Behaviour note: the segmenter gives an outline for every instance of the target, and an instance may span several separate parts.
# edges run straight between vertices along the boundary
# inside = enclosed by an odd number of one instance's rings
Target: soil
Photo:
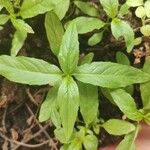
[[[39,150],[48,150],[50,149],[55,150],[59,149],[59,145],[58,141],[54,137],[53,132],[54,128],[51,122],[41,123],[38,122],[38,115],[39,109],[41,104],[44,99],[47,92],[50,87],[48,86],[31,86],[14,83],[7,80],[0,76],[0,149],[5,150],[28,150],[32,149]],[[111,61],[115,62],[115,56],[116,52],[121,50],[123,52],[128,56],[133,66],[137,67],[141,67],[143,64],[145,55],[141,55],[147,50],[148,52],[148,45],[146,48],[146,44],[149,39],[143,39],[143,43],[136,47],[133,54],[127,54],[125,50],[125,45],[121,38],[120,42],[113,39],[109,33],[105,33],[103,40],[101,43],[94,47],[89,47],[86,42],[89,35],[83,36],[85,37],[80,36],[80,49],[82,49],[81,53],[85,54],[93,51],[95,55],[94,60],[97,61]],[[39,58],[54,64],[58,65],[57,59],[50,50],[45,31],[43,23],[44,21],[44,15],[40,15],[36,17],[27,21],[33,28],[36,34],[29,35],[23,47],[18,55]],[[99,109],[101,117],[105,120],[107,120],[110,118],[122,118],[122,114],[117,107],[113,105],[102,95],[100,95],[100,107]],[[12,38],[14,31],[14,29],[9,21],[0,32],[0,54],[10,54],[10,50]],[[103,130],[99,136],[101,147],[111,143],[115,143],[119,141],[122,137],[117,137],[111,136]],[[142,107],[139,90],[139,87],[136,85],[134,89],[134,96],[136,100],[138,107]],[[138,28],[138,23],[134,20],[135,21],[133,24],[134,28]],[[127,20],[130,20],[130,16],[128,16]]]

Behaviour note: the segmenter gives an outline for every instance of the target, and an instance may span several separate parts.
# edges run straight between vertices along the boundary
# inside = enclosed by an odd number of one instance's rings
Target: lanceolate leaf
[[[75,22],[76,26],[77,26],[77,30],[79,34],[82,34],[90,32],[96,29],[102,29],[100,28],[104,27],[105,23],[99,19],[98,18],[86,17],[78,17],[72,21]]]
[[[137,125],[136,130],[131,133],[126,135],[122,141],[121,141],[116,150],[136,150],[135,143],[134,143],[136,138],[138,134],[139,129],[139,125]]]
[[[74,75],[76,79],[82,82],[104,87],[111,88],[125,87],[125,86],[136,83],[142,83],[150,80],[150,78],[149,74],[145,73],[138,69],[128,66],[114,63],[108,62],[94,62],[90,64],[85,64],[81,66],[78,67],[75,72]]]
[[[125,40],[127,49],[127,52],[131,52],[134,46],[134,34],[133,30],[130,26],[130,25],[126,23],[127,22],[121,20],[117,18],[115,18],[111,23],[111,28],[113,36],[117,39],[118,39],[123,36]]]
[[[83,118],[86,124],[88,125],[94,121],[95,120],[96,120],[98,112],[98,88],[95,86],[87,84],[84,84],[80,82],[78,82],[79,91],[80,97],[80,110]]]
[[[110,93],[114,101],[122,112],[130,119],[133,120],[138,121],[142,120],[143,116],[142,115],[138,110],[136,107],[136,105],[133,98],[128,93],[121,89],[116,89],[118,90],[115,90]]]
[[[22,30],[21,32],[21,30],[17,30],[14,34],[14,36],[12,42],[11,52],[11,56],[16,56],[19,51],[22,47],[26,38],[27,38],[27,32]]]
[[[62,0],[55,6],[54,11],[56,13],[60,20],[62,20],[65,16],[65,15],[69,8],[70,0]]]
[[[62,73],[57,66],[53,65],[50,64],[44,61],[39,59],[23,57],[24,56],[16,57],[12,57],[4,55],[1,55],[0,58],[0,75],[1,75],[12,81],[16,82],[21,83],[32,85],[41,85],[48,84],[53,85],[59,80],[61,80],[61,75]]]
[[[33,29],[26,23],[22,20],[20,19],[11,19],[12,23],[17,30],[23,30],[25,32],[30,33],[34,33]]]
[[[72,77],[68,76],[66,76],[62,82],[59,88],[58,95],[58,101],[60,110],[60,114],[62,122],[62,124],[64,131],[65,136],[68,141],[70,137],[71,136],[73,131],[74,125],[77,115],[79,104],[79,93],[77,84],[75,82]]]
[[[50,11],[55,8],[55,7],[58,3],[62,1],[63,0],[24,0],[19,13],[24,19],[26,18],[30,18],[35,16],[39,14],[42,14],[46,12]]]
[[[61,68],[66,74],[71,74],[77,66],[79,58],[79,48],[78,35],[76,27],[77,26],[73,23],[71,23],[68,27],[63,37],[58,57]]]
[[[118,8],[119,4],[118,0],[99,0],[105,11],[109,17],[113,18],[117,15],[118,11]]]
[[[150,82],[146,82],[148,83],[141,84],[140,87],[141,93],[143,104],[144,109],[149,110],[150,110],[150,91],[149,90],[150,86]],[[147,57],[147,58],[144,65],[143,71],[144,71],[150,74],[150,57]]]
[[[62,25],[59,19],[56,14],[52,11],[48,12],[46,15],[45,22],[45,26],[48,39],[51,49],[55,55],[58,55],[60,47],[60,46],[64,32],[63,26]]]
[[[57,98],[57,96],[58,88],[56,87],[54,87],[50,89],[46,97],[46,98],[42,104],[40,108],[39,117],[39,121],[41,122],[49,120],[51,117],[52,112],[53,108],[54,106],[55,108],[55,102]]]
[[[95,17],[99,16],[99,14],[98,10],[94,5],[93,3],[89,2],[75,1],[74,0],[75,5],[84,13],[90,16],[95,16]]]
[[[127,134],[135,130],[135,126],[132,124],[126,121],[121,120],[117,119],[111,119],[109,120],[102,125],[102,126],[109,134],[116,135],[122,135]]]

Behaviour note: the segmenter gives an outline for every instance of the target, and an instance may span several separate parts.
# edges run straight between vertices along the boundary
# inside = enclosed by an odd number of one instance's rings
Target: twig
[[[7,106],[4,110],[3,116],[2,119],[2,127],[4,132],[8,132],[7,131],[6,127],[5,122],[7,111]]]
[[[53,149],[57,150],[57,142],[56,144],[45,130],[43,127],[36,118],[34,114],[28,105],[26,103],[26,106],[31,115],[33,115],[36,122],[45,135],[50,141],[51,145],[52,148],[53,146]]]
[[[33,144],[35,145],[31,144],[28,144],[14,140],[11,139],[7,137],[3,134],[2,133],[0,130],[0,135],[3,139],[12,143],[12,142],[20,146],[22,146],[32,148],[40,147],[50,142],[48,141],[50,140],[47,140],[43,142],[38,144]],[[15,150],[15,149],[14,148],[14,150]]]

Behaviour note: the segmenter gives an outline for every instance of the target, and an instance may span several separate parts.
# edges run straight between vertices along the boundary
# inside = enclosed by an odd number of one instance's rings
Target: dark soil
[[[53,133],[54,127],[50,122],[42,123],[42,124],[38,122],[38,114],[40,105],[44,99],[47,92],[50,87],[46,86],[32,86],[17,84],[0,77],[0,148],[3,150],[28,150],[32,149],[39,150],[47,150],[52,149],[56,150],[59,146],[58,141],[54,137]],[[82,49],[81,53],[85,54],[90,52],[94,52],[95,56],[94,60],[96,61],[100,60],[105,61],[111,61],[115,62],[115,55],[117,51],[122,51],[127,54],[131,61],[133,65],[137,67],[141,67],[144,61],[144,57],[139,54],[143,53],[148,49],[145,45],[149,39],[144,39],[143,43],[135,49],[134,54],[129,55],[125,52],[124,41],[116,41],[111,37],[109,33],[105,33],[103,40],[100,44],[95,47],[89,47],[86,42],[87,41],[88,33],[85,37],[80,36],[80,49]],[[58,64],[57,60],[50,50],[45,31],[43,23],[45,18],[42,16],[38,16],[30,20],[27,20],[29,24],[33,27],[35,34],[29,35],[23,47],[18,55],[39,58],[54,64]],[[110,118],[122,118],[122,114],[117,107],[113,105],[105,98],[101,94],[100,99],[100,115],[104,120],[108,120]],[[7,23],[4,28],[4,29],[0,31],[0,54],[10,54],[11,41],[13,36],[14,30],[11,24]],[[121,137],[115,137],[108,135],[103,129],[99,135],[100,145],[104,146],[111,143],[114,143],[121,139]],[[139,94],[138,86],[135,86],[135,90],[134,95],[138,106],[141,107],[140,92]],[[139,24],[135,23],[132,25],[137,28]],[[138,63],[134,62],[138,59]]]

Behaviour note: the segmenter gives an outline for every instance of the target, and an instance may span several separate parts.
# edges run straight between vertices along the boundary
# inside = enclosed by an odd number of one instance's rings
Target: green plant
[[[40,14],[44,14],[44,13],[52,10],[56,11],[54,12],[61,15],[58,16],[62,19],[65,15],[65,14],[68,9],[70,1],[68,0],[56,0],[58,1],[52,0],[23,0],[22,4],[20,0],[11,1],[9,0],[0,0],[0,9],[1,11],[4,7],[7,10],[8,14],[1,14],[0,17],[0,25],[1,29],[3,24],[4,25],[9,19],[16,30],[13,37],[11,51],[11,56],[16,56],[18,52],[21,48],[23,45],[28,33],[34,33],[33,29],[27,24],[24,20],[28,18],[31,18]],[[60,7],[61,4],[61,9]],[[61,10],[61,14],[60,12]]]
[[[58,17],[53,12],[49,12],[46,17],[47,19],[52,17],[56,27],[60,29],[60,34],[62,38],[58,39],[61,43],[57,43],[52,46],[53,39],[49,38],[50,45],[54,53],[57,57],[60,65],[60,69],[56,66],[48,63],[42,60],[20,56],[14,57],[4,55],[0,56],[0,74],[10,80],[15,82],[33,85],[42,85],[49,84],[53,86],[49,91],[45,100],[42,104],[39,115],[39,119],[41,122],[51,120],[56,127],[55,132],[56,137],[65,145],[60,149],[75,149],[79,150],[82,149],[82,143],[87,150],[96,150],[98,143],[95,134],[98,133],[100,128],[102,127],[111,134],[118,135],[122,135],[130,133],[135,130],[135,126],[127,121],[112,119],[105,122],[98,119],[98,87],[109,88],[113,89],[122,88],[135,83],[142,83],[150,81],[150,75],[138,69],[125,65],[108,62],[91,62],[92,55],[86,59],[78,65],[79,57],[79,49],[78,34],[75,22],[70,23],[67,28],[65,34],[64,32]],[[137,110],[134,102],[130,95],[121,89],[120,89],[110,91],[110,95],[118,106],[125,114],[128,118],[139,122],[145,115],[141,111]],[[53,25],[46,19],[47,35],[52,33],[57,35],[59,33],[50,31],[48,27]],[[83,118],[83,120],[77,119],[79,108]],[[117,125],[120,129],[115,129]],[[74,126],[76,121],[77,128]],[[58,37],[55,35],[54,39]],[[91,129],[93,128],[94,132]]]
[[[76,21],[77,29],[79,34],[82,34],[93,31],[93,30],[97,29],[97,32],[92,35],[89,39],[88,44],[91,46],[98,44],[102,39],[104,32],[105,31],[109,30],[110,27],[111,29],[112,34],[117,40],[121,37],[123,37],[125,41],[127,50],[127,52],[131,52],[135,44],[136,39],[135,38],[134,32],[130,25],[125,21],[123,20],[123,16],[127,14],[128,14],[128,12],[129,6],[125,4],[120,6],[118,0],[99,0],[100,4],[104,8],[99,10],[97,5],[94,5],[94,4],[80,1],[74,1],[75,5],[84,13],[92,17],[78,17],[73,20],[75,23]],[[100,17],[100,15],[103,11],[106,13],[107,17],[107,21],[105,22],[104,22],[99,19]],[[100,18],[102,19],[104,20],[104,18]],[[87,27],[90,26],[90,28]]]
[[[127,5],[129,5],[131,7],[137,7],[135,13],[137,17],[141,19],[142,25],[140,28],[141,33],[145,36],[150,36],[150,25],[148,24],[148,20],[150,17],[150,8],[149,10],[150,6],[150,0],[146,0],[145,2],[142,0],[134,0],[130,1],[132,0],[127,0]]]

